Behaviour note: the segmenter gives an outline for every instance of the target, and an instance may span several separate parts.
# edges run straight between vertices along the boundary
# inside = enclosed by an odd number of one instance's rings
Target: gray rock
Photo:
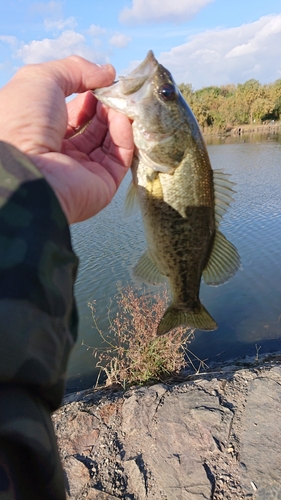
[[[118,500],[118,497],[113,496],[95,489],[90,489],[86,497],[83,497],[87,500]]]
[[[56,432],[60,435],[60,451],[64,456],[75,455],[86,455],[90,453],[99,436],[100,432],[99,428],[100,424],[98,418],[85,412],[80,411],[78,405],[69,405],[66,412],[60,414],[60,418],[56,418],[56,413],[53,418]]]
[[[247,360],[247,366],[235,365],[216,367],[209,373],[195,375],[186,381],[168,386],[161,384],[117,393],[113,391],[89,391],[69,397],[67,403],[54,414],[54,422],[66,478],[66,487],[69,499],[108,500],[116,498],[127,500],[245,500],[281,500],[280,422],[281,406],[281,370],[279,357],[274,357],[255,362]]]
[[[125,473],[127,477],[128,482],[127,483],[127,487],[129,491],[133,491],[136,498],[141,500],[147,498],[146,478],[141,469],[140,464],[141,463],[140,458],[142,457],[136,457],[129,460],[125,460],[123,464]]]
[[[146,495],[140,496],[140,500],[147,498],[156,498],[159,491],[170,500],[177,500],[182,497],[194,500],[211,497],[213,485],[206,471],[206,466],[201,458],[206,449],[211,452],[217,449],[218,443],[224,446],[228,437],[233,415],[229,409],[221,407],[217,396],[208,395],[195,387],[190,391],[190,385],[182,386],[180,390],[168,391],[162,386],[158,385],[147,389],[140,389],[124,402],[122,413],[122,429],[125,434],[126,450],[126,457],[141,456],[146,478]]]
[[[64,470],[66,478],[66,488],[67,498],[78,498],[76,499],[82,498],[83,491],[84,491],[90,479],[89,472],[85,466],[80,462],[75,459],[75,458],[70,456],[70,457],[65,458],[64,463]]]
[[[249,385],[249,392],[246,406],[243,418],[241,438],[241,461],[244,465],[241,476],[244,489],[248,492],[256,492],[256,498],[269,500],[277,496],[271,496],[271,486],[275,486],[272,491],[274,495],[279,484],[279,496],[281,499],[281,455],[280,451],[281,443],[281,384],[268,377],[253,379]]]

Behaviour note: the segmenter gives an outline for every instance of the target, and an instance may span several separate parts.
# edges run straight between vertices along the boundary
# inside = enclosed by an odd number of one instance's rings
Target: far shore
[[[213,136],[225,137],[226,136],[243,136],[244,134],[257,133],[278,133],[281,129],[281,122],[277,122],[271,123],[272,122],[264,124],[254,124],[256,123],[251,124],[239,125],[234,127],[230,127],[220,130],[211,128],[213,127],[205,128],[203,131],[204,136],[208,137]]]

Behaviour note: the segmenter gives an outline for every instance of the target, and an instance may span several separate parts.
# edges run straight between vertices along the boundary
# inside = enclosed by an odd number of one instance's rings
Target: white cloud
[[[127,46],[131,40],[131,37],[126,36],[125,34],[118,33],[114,35],[113,35],[109,41],[110,44],[118,48],[123,48]]]
[[[14,36],[5,35],[1,35],[0,37],[0,41],[1,41],[8,44],[12,49],[16,47],[18,43],[18,41],[16,37]]]
[[[269,16],[262,18],[258,21],[251,25],[252,30],[244,43],[240,44],[235,47],[227,54],[226,53],[226,58],[241,56],[248,54],[253,54],[258,51],[275,35],[280,35],[281,29],[281,15],[277,16]]]
[[[90,36],[95,37],[97,37],[106,34],[106,29],[100,27],[100,26],[92,24],[89,29],[88,32]]]
[[[57,38],[52,39],[50,38],[46,38],[42,40],[33,40],[27,44],[21,43],[20,47],[16,52],[15,56],[22,59],[25,64],[33,63],[37,63],[59,58],[63,58],[73,54],[79,55],[90,60],[100,63],[108,61],[105,55],[97,52],[87,46],[85,36],[72,30],[66,30]]]
[[[191,83],[196,88],[211,85],[220,85],[230,83],[241,83],[250,78],[256,78],[262,83],[269,83],[280,77],[281,45],[281,14],[265,16],[257,21],[234,28],[211,30],[191,36],[188,42],[180,46],[174,47],[171,51],[162,53],[159,58],[160,62],[170,70],[177,82]]]
[[[44,22],[44,26],[46,30],[46,31],[57,30],[61,31],[67,28],[69,29],[73,29],[77,26],[77,22],[73,16],[71,16],[70,18],[64,19],[55,20],[50,18],[45,19]]]
[[[165,22],[181,23],[186,21],[193,17],[194,15],[209,3],[215,0],[137,0],[132,0],[132,8],[125,7],[118,18],[122,22],[130,24],[146,23]]]

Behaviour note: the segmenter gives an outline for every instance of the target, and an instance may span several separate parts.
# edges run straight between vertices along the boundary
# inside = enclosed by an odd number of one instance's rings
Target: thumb
[[[111,85],[115,77],[115,70],[111,64],[100,66],[85,59],[79,56],[71,56],[66,58],[46,63],[41,68],[48,72],[50,77],[54,78],[60,86],[66,97],[74,93],[81,93],[92,89]]]

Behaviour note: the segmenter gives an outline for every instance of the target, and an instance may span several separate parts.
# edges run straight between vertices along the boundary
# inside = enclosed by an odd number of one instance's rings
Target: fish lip
[[[158,67],[158,63],[151,49],[147,54],[146,58],[132,71],[127,76],[120,76],[118,80],[114,81],[110,86],[96,89],[93,90],[94,95],[100,100],[106,104],[106,100],[116,98],[133,102],[135,101],[133,96],[145,83],[154,74]]]
[[[152,50],[149,50],[145,59],[130,73],[125,77],[122,78],[129,78],[141,76],[150,76],[153,71],[154,73],[153,69],[154,71],[158,65],[158,63],[156,59]]]

